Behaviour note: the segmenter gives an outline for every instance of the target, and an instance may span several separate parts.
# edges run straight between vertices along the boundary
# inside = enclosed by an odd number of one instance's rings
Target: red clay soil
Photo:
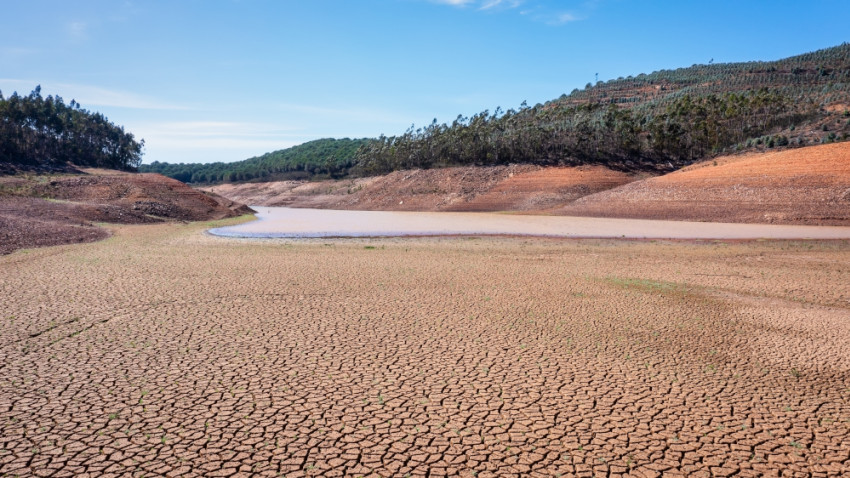
[[[618,188],[581,198],[558,210],[559,214],[584,216],[728,222],[827,225],[850,225],[850,143],[838,143],[775,152],[719,158],[700,163],[666,175],[631,183]]]
[[[414,211],[506,211],[539,212],[565,204],[585,195],[612,188],[635,180],[634,176],[600,167],[560,167],[544,168],[528,165],[511,165],[490,167],[457,167],[437,169],[397,171],[385,176],[338,181],[306,182],[289,181],[266,183],[224,184],[204,189],[250,205],[365,210]]]
[[[108,231],[96,226],[93,222],[132,224],[152,223],[173,220],[184,221],[211,220],[237,216],[251,211],[245,206],[216,195],[195,190],[178,181],[156,174],[137,174],[90,170],[87,175],[37,176],[12,176],[0,178],[0,255],[24,248],[94,241],[108,237]]]

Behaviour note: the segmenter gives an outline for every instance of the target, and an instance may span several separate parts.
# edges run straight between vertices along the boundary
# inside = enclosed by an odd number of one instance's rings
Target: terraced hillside
[[[496,165],[510,163],[575,166],[600,165],[626,172],[668,172],[709,157],[732,152],[763,150],[787,146],[804,146],[850,139],[850,44],[843,45],[776,61],[701,65],[597,83],[549,102],[505,111],[498,107],[444,124],[433,123],[395,136],[382,136],[358,151],[358,169],[364,174],[382,174],[393,170],[465,165]]]

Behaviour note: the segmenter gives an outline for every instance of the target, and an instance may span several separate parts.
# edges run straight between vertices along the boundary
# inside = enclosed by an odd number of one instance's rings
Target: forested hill
[[[489,165],[509,163],[568,164],[600,164],[620,170],[671,170],[712,155],[726,152],[812,144],[846,140],[850,133],[850,44],[846,44],[777,61],[698,65],[591,84],[549,102],[531,107],[524,104],[518,109],[486,111],[467,117],[460,116],[450,124],[433,124],[392,137],[382,136],[359,151],[356,171],[362,174],[378,174],[400,169],[423,168],[447,165]]]
[[[498,107],[467,117],[459,115],[453,122],[409,129],[401,135],[357,140],[319,140],[234,163],[194,164],[155,163],[141,166],[141,170],[161,173],[186,182],[207,183],[381,174],[396,170],[461,165],[493,165],[517,163],[576,165],[597,164],[624,171],[669,171],[717,154],[826,143],[850,139],[850,44],[846,44],[776,61],[697,65],[590,84],[549,102],[505,111]]]
[[[261,156],[230,163],[219,162],[206,164],[161,163],[155,162],[141,166],[139,171],[159,173],[189,183],[212,183],[260,180],[266,181],[292,179],[305,179],[315,177],[332,177],[336,178],[346,176],[354,164],[357,149],[371,141],[366,139],[333,139],[329,138],[311,141],[297,146],[268,153]]]
[[[0,173],[11,173],[21,169],[30,170],[55,170],[67,168],[68,163],[79,166],[97,167],[113,169],[133,170],[141,163],[144,141],[137,142],[132,134],[124,131],[123,127],[113,124],[102,114],[85,110],[74,99],[67,106],[60,96],[41,97],[41,89],[38,85],[28,96],[21,96],[15,93],[5,99],[0,91]]]

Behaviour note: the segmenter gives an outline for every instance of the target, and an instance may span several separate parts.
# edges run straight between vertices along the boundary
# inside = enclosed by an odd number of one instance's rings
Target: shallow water
[[[533,235],[531,236],[678,239],[839,239],[850,238],[850,227],[743,224],[577,217],[520,215],[497,213],[402,212],[380,211],[351,211],[268,207],[254,206],[258,220],[240,225],[211,229],[210,234],[228,237],[255,238],[363,237],[394,236],[472,235]]]

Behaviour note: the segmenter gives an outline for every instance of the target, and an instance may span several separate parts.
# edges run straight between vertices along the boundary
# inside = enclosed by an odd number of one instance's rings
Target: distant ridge
[[[293,147],[279,150],[246,160],[229,163],[218,162],[206,164],[190,163],[167,163],[155,162],[143,165],[139,168],[141,172],[156,172],[187,183],[200,183],[243,182],[255,180],[269,181],[274,180],[339,177],[347,175],[354,164],[356,150],[370,141],[365,139],[337,139],[327,138],[307,142]]]

